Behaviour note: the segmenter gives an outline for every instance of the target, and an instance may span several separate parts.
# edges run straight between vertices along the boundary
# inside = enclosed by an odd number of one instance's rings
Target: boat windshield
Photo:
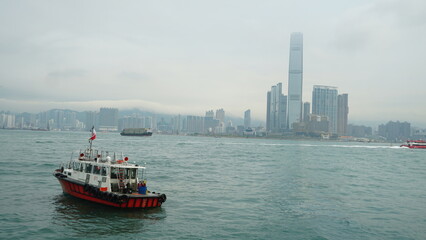
[[[126,179],[136,179],[137,175],[137,168],[125,168],[125,171],[123,171],[124,175],[123,177]],[[119,175],[119,168],[115,167],[111,167],[111,173],[110,175],[111,179],[117,179]]]

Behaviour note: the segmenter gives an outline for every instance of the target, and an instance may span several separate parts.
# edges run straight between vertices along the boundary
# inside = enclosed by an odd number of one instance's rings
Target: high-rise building
[[[349,132],[347,131],[348,121],[348,115],[349,111],[348,102],[348,94],[340,94],[342,95],[338,95],[338,100],[337,107],[338,105],[337,114],[337,133],[340,135],[345,135]]]
[[[69,130],[70,129],[76,129],[77,127],[77,113],[72,111],[68,111],[64,113],[64,122],[63,129]]]
[[[40,112],[37,116],[38,120],[37,127],[41,129],[49,129],[48,122],[48,113],[46,112]]]
[[[267,132],[281,132],[285,130],[287,126],[286,118],[287,96],[282,94],[282,83],[278,83],[276,86],[272,86],[270,91],[268,91],[267,96]]]
[[[309,121],[310,109],[310,102],[305,102],[303,105],[303,121],[305,121],[305,122]]]
[[[153,129],[153,117],[149,116],[145,117],[144,118],[144,127],[146,128]]]
[[[99,114],[99,130],[104,131],[117,131],[118,129],[118,109],[116,108],[101,108]]]
[[[57,129],[62,129],[64,125],[64,121],[65,119],[64,115],[64,111],[60,110],[54,110],[54,121],[55,125],[54,128]]]
[[[186,131],[189,133],[203,133],[204,127],[204,118],[199,116],[190,116],[188,115],[186,119]]]
[[[287,120],[288,128],[292,130],[292,123],[302,122],[302,98],[303,76],[303,33],[296,32],[291,34],[290,43],[289,67],[288,82],[288,96],[287,103],[288,101],[287,112]]]
[[[337,133],[337,98],[338,92],[336,87],[318,85],[314,85],[313,89],[312,102],[312,114],[323,116],[327,116],[329,120],[330,128],[330,132]]]
[[[271,122],[271,93],[269,90],[267,93],[267,103],[266,120],[266,129],[268,133],[271,129],[271,124],[270,126]]]
[[[15,128],[15,114],[12,114],[8,112],[6,113],[1,113],[0,116],[0,122],[1,128]]]
[[[132,115],[134,116],[126,116],[122,118],[119,119],[118,130],[120,131],[126,128],[152,128],[152,117],[147,117],[136,115]]]
[[[356,125],[348,124],[347,129],[347,135],[351,136],[356,137],[362,138],[369,137],[373,134],[372,128],[371,127]]]
[[[205,117],[209,117],[214,118],[214,111],[212,110],[210,110],[206,112]]]
[[[391,121],[386,124],[383,124],[379,125],[378,130],[378,134],[383,137],[384,137],[389,141],[405,141],[409,139],[411,134],[411,124],[407,122],[401,122],[397,121],[395,122]]]
[[[244,114],[244,125],[245,129],[247,129],[251,127],[251,114],[250,109],[249,109],[245,111]]]
[[[225,122],[225,111],[223,109],[220,109],[216,110],[216,119],[217,119],[221,122]]]
[[[174,117],[173,116],[171,120],[172,124],[172,132],[175,134],[179,134],[181,131],[181,116],[180,114]]]
[[[207,111],[204,118],[204,133],[214,133],[215,129],[219,126],[220,122],[220,120],[214,118],[214,111],[212,110],[208,111]]]

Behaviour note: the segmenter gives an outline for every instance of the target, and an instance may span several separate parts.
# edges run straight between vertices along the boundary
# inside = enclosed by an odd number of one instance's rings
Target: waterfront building
[[[214,112],[213,110],[210,110],[206,112],[205,117],[214,118],[215,117]]]
[[[303,105],[303,121],[309,121],[310,109],[310,102],[305,102]]]
[[[26,112],[22,113],[16,114],[16,118],[15,121],[17,125],[19,122],[19,128],[23,128],[26,129],[30,128],[31,129],[36,127],[37,121],[37,115],[31,113]]]
[[[287,100],[287,96],[282,94],[282,83],[278,83],[276,86],[272,86],[270,91],[268,91],[267,96],[267,131],[274,133],[283,132],[287,128],[286,115]]]
[[[292,130],[292,123],[302,122],[302,98],[303,76],[303,33],[296,32],[291,34],[290,43],[289,66],[288,81],[287,116],[287,120],[288,128]]]
[[[426,129],[411,129],[413,130],[412,133],[412,139],[426,139]]]
[[[219,109],[217,110],[216,111],[216,119],[220,120],[219,121],[224,123],[225,121],[225,111],[223,109]]]
[[[182,120],[181,121],[181,116],[180,114],[172,118],[173,127],[172,129],[173,133],[178,134],[181,132],[182,128],[181,124]]]
[[[63,129],[64,123],[64,119],[65,119],[64,115],[64,111],[60,110],[55,110],[53,111],[54,117],[54,128],[57,129]]]
[[[327,116],[323,116],[312,114],[310,114],[308,118],[308,128],[309,132],[314,133],[326,133],[330,131],[329,126],[330,128],[329,120]]]
[[[48,112],[39,112],[41,113],[37,114],[38,121],[36,126],[41,129],[50,129],[49,123]]]
[[[331,133],[337,133],[337,98],[338,92],[336,87],[318,85],[314,85],[313,89],[312,100],[312,114],[317,115],[324,116],[328,117],[330,128],[329,129]]]
[[[245,111],[244,114],[244,125],[245,129],[247,129],[251,127],[251,114],[250,109],[249,109]]]
[[[0,116],[0,128],[15,128],[15,114],[7,113],[1,113]]]
[[[389,141],[394,141],[398,142],[401,141],[405,141],[409,139],[411,135],[411,124],[407,122],[403,122],[395,121],[397,122],[390,121],[386,124],[383,124],[379,125],[378,129],[378,133],[380,137],[381,136],[385,138]]]
[[[94,125],[96,129],[98,129],[97,118],[97,112],[93,111],[86,111],[85,114],[85,126],[87,131],[91,130],[91,129]]]
[[[371,127],[369,127],[361,125],[357,125],[349,124],[347,127],[347,135],[354,137],[364,138],[367,137],[371,137],[373,133]]]
[[[116,108],[100,108],[99,117],[99,130],[102,131],[117,131],[118,129],[118,109]]]
[[[216,128],[219,126],[220,122],[220,120],[214,118],[214,114],[213,110],[209,110],[211,111],[207,111],[204,118],[204,128],[203,132],[206,133],[211,133],[215,132]]]
[[[182,130],[183,132],[187,132],[187,118],[183,118],[182,121]]]
[[[145,117],[144,118],[144,128],[154,129],[153,124],[154,126],[153,121],[153,117],[149,116]]]
[[[267,93],[267,100],[266,117],[266,131],[269,132],[270,132],[271,127],[270,123],[271,125],[271,93],[269,90]]]
[[[119,125],[118,130],[120,131],[126,128],[145,128],[145,117],[135,115],[133,116],[126,116],[122,118],[119,119]]]
[[[64,114],[64,123],[62,127],[63,130],[69,130],[73,129],[73,130],[77,129],[78,122],[77,117],[77,112],[71,111],[66,111]]]
[[[346,135],[348,133],[347,129],[348,123],[348,115],[349,111],[348,102],[348,94],[340,94],[342,95],[338,95],[337,112],[337,133],[342,136],[342,135]]]
[[[186,129],[188,133],[203,133],[204,127],[204,118],[199,116],[192,116],[188,115],[186,119]]]
[[[164,117],[161,117],[157,124],[157,129],[159,133],[171,133],[172,131],[172,129],[171,122],[166,120]]]

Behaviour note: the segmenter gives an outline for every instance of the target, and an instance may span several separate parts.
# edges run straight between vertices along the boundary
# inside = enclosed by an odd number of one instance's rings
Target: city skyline
[[[426,69],[422,66],[426,59],[426,15],[426,2],[420,1],[396,1],[361,1],[353,2],[331,1],[270,1],[260,4],[255,1],[226,1],[204,2],[190,1],[185,3],[140,1],[123,4],[107,1],[101,3],[89,2],[84,4],[61,2],[4,2],[0,11],[0,110],[18,112],[39,112],[54,108],[66,108],[80,111],[98,109],[103,106],[124,109],[138,108],[163,113],[201,115],[207,109],[223,109],[235,116],[242,116],[246,109],[251,109],[251,118],[265,121],[265,92],[274,84],[282,81],[284,92],[288,90],[287,81],[290,37],[291,32],[303,32],[305,46],[303,50],[303,102],[309,102],[313,85],[339,86],[339,92],[349,93],[350,99],[349,123],[400,121],[410,121],[413,126],[426,127],[426,113],[422,104],[426,90]]]
[[[154,133],[165,134],[204,135],[245,136],[289,138],[300,137],[304,138],[339,139],[354,141],[404,141],[408,139],[424,139],[426,135],[426,129],[413,126],[409,122],[391,121],[379,124],[374,131],[372,127],[361,125],[346,124],[348,108],[347,102],[348,94],[339,94],[336,98],[336,88],[328,86],[315,86],[313,94],[319,89],[317,101],[321,102],[317,108],[324,108],[324,104],[336,105],[333,101],[337,103],[337,132],[330,128],[333,110],[326,106],[330,110],[322,109],[323,113],[305,115],[303,122],[295,123],[290,133],[288,129],[268,129],[261,125],[251,125],[250,110],[246,110],[243,118],[238,119],[231,117],[225,117],[225,109],[216,109],[216,116],[213,110],[207,110],[205,116],[159,115],[134,109],[133,111],[125,110],[117,116],[120,111],[114,108],[101,108],[97,111],[88,111],[80,112],[64,109],[53,109],[36,114],[26,113],[7,113],[0,111],[0,129],[51,131],[90,131],[93,127],[102,132],[116,132],[128,128],[150,128]],[[305,109],[309,109],[309,104],[305,103]],[[329,103],[325,103],[331,101],[330,97],[335,99]]]

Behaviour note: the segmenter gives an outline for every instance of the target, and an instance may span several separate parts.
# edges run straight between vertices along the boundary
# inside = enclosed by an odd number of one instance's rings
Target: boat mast
[[[94,126],[92,126],[91,133],[91,137],[89,139],[90,146],[89,149],[90,155],[92,152],[92,143],[95,138],[96,140],[96,132],[94,128]]]

